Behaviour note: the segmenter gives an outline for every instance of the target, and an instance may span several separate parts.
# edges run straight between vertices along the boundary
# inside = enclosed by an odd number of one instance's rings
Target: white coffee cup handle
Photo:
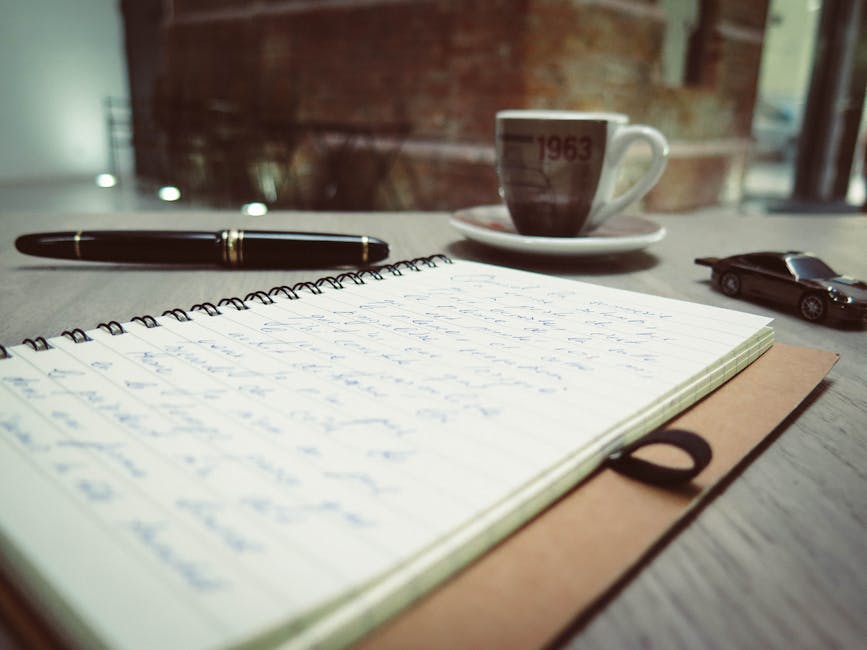
[[[611,165],[615,168],[619,166],[625,153],[632,144],[640,140],[646,141],[651,147],[652,160],[648,168],[635,184],[618,196],[613,198],[610,202],[600,205],[596,211],[592,214],[590,220],[594,227],[600,225],[604,220],[621,211],[627,206],[643,197],[659,180],[667,164],[669,153],[668,141],[657,129],[644,125],[626,125],[617,131],[609,144],[611,148],[610,155]]]

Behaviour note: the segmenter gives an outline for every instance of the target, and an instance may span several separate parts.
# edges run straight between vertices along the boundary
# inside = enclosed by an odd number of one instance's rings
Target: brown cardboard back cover
[[[548,644],[646,557],[686,514],[708,495],[715,484],[738,467],[818,385],[839,357],[834,353],[778,344],[729,382],[669,423],[668,427],[689,429],[702,435],[713,446],[713,460],[688,489],[673,490],[646,486],[604,468],[459,574],[362,640],[360,648],[529,648]]]

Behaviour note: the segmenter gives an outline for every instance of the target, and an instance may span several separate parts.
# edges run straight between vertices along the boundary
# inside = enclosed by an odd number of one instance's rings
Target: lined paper
[[[221,316],[192,311],[190,323],[162,316],[156,329],[131,321],[119,337],[95,329],[84,344],[57,337],[44,352],[17,345],[0,364],[0,542],[5,553],[22,560],[23,575],[76,634],[122,648],[215,648],[256,640],[299,644],[347,642],[421,593],[578,482],[608,452],[654,428],[726,380],[772,344],[766,318],[497,267],[461,261],[333,289],[267,304],[247,300],[248,310],[220,307]]]

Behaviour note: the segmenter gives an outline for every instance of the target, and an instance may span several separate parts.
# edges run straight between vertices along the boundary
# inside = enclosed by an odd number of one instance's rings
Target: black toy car
[[[808,253],[791,252],[757,252],[721,258],[711,257],[696,258],[694,263],[712,267],[712,283],[728,296],[742,295],[759,298],[796,307],[807,321],[818,322],[830,315],[843,320],[867,321],[867,283],[838,274],[818,258]]]

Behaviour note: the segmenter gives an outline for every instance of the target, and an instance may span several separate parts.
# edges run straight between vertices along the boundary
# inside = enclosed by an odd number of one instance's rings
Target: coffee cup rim
[[[573,120],[577,119],[586,120],[599,120],[621,122],[628,122],[628,115],[621,113],[613,112],[561,110],[543,109],[507,109],[498,111],[496,114],[497,119],[534,119]]]

